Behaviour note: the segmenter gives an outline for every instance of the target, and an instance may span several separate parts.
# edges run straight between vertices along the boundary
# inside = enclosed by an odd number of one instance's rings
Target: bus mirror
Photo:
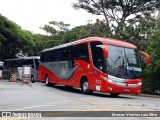
[[[145,55],[146,60],[146,64],[150,64],[150,57],[146,52],[140,51],[139,50],[139,54],[143,55],[144,57]]]
[[[104,58],[108,58],[108,49],[107,45],[96,45],[96,47],[98,47],[102,48],[103,52]]]
[[[107,46],[103,46],[103,50],[104,58],[108,58],[108,47]]]

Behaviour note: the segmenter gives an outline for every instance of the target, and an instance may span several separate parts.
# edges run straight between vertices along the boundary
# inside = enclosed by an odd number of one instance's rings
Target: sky
[[[99,16],[93,15],[83,10],[75,10],[72,6],[72,4],[76,2],[78,0],[0,0],[0,14],[6,17],[10,20],[21,26],[22,29],[31,31],[32,33],[36,33],[45,34],[45,32],[38,27],[44,27],[44,24],[48,24],[49,21],[62,21],[67,24],[69,24],[72,26],[69,28],[72,28],[76,26],[87,24],[88,19],[93,21],[91,22],[95,22],[96,19],[100,17]]]

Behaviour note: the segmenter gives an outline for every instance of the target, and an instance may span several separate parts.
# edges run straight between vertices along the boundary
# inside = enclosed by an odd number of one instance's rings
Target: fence
[[[11,76],[11,71],[9,70],[0,70],[0,79],[6,80],[10,80]]]

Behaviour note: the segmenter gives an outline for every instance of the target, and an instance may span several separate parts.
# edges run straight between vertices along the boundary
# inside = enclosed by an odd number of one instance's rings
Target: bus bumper
[[[136,86],[131,87],[127,85],[125,86],[120,86],[111,84],[109,85],[104,86],[106,87],[101,87],[101,91],[104,92],[113,93],[128,94],[137,94],[135,95],[141,94],[142,85],[137,86],[135,87]]]

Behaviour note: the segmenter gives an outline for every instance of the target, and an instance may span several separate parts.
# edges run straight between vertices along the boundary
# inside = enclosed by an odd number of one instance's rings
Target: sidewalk
[[[151,97],[156,98],[160,98],[160,95],[153,95],[145,94],[141,94],[138,96],[147,97]]]

